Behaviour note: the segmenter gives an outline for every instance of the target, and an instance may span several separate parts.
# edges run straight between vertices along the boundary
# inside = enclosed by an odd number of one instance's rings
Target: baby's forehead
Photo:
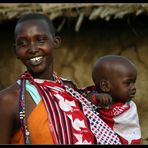
[[[115,66],[124,67],[128,67],[126,68],[131,67],[135,67],[133,63],[130,61],[123,58],[124,59],[119,58],[121,59],[118,58],[114,58],[116,59],[106,60],[101,64],[105,65],[108,65],[110,67],[117,67]]]
[[[133,65],[133,64],[129,59],[122,57],[118,56],[112,57],[109,56],[109,57],[102,58],[98,60],[98,64],[106,65],[109,64],[113,64],[110,66],[121,65]]]
[[[129,75],[130,74],[135,75],[137,72],[137,70],[134,64],[130,62],[125,60],[126,61],[117,61],[116,63],[116,61],[113,63],[108,64],[108,66],[106,66],[106,71],[108,71],[108,73],[113,74],[114,72],[114,75],[119,75],[117,74],[122,75],[120,74],[125,75]]]
[[[136,72],[136,68],[134,64],[129,60],[123,57],[123,58],[116,57],[114,58],[106,57],[108,58],[103,58],[97,61],[95,68],[99,70],[100,68],[100,72],[102,70],[105,72],[118,71],[119,73],[119,71],[124,69],[124,70],[128,71],[129,70],[135,70]]]

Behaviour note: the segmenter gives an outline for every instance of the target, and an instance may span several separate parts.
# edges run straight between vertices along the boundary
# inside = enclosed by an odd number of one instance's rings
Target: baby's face
[[[110,91],[111,95],[115,100],[115,101],[119,102],[120,101],[122,102],[129,101],[133,98],[134,98],[136,93],[136,89],[135,85],[137,77],[137,73],[136,68],[132,65],[125,65],[127,66],[122,65],[118,65],[116,68],[116,70],[112,73],[114,73],[113,76],[112,76],[110,81],[111,85]]]

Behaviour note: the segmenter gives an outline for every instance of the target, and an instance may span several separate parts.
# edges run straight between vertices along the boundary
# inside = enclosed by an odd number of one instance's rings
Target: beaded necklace
[[[26,93],[25,88],[26,80],[22,79],[21,78],[20,89],[19,106],[19,112],[21,124],[21,127],[23,131],[24,141],[25,144],[30,144],[30,133],[28,127],[28,99],[26,97]]]

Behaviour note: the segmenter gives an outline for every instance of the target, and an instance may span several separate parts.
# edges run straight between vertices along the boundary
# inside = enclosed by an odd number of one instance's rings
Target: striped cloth
[[[22,75],[21,79],[25,79],[30,81],[30,83],[34,85],[37,89],[43,100],[48,114],[49,124],[52,133],[53,139],[55,144],[121,144],[120,140],[117,134],[100,118],[98,113],[94,110],[96,110],[96,106],[91,104],[89,101],[76,91],[75,90],[64,85],[63,84],[60,78],[55,75],[56,79],[56,81],[54,81],[34,79],[33,78],[30,73],[26,72]]]

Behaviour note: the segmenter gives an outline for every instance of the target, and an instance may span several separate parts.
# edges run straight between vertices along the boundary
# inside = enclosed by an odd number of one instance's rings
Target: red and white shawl
[[[132,101],[124,103],[119,103],[115,104],[110,108],[102,109],[98,109],[98,113],[99,112],[101,117],[115,132],[119,135],[122,142],[122,144],[140,144],[141,140],[141,129],[139,124],[139,120],[137,110],[136,104]]]
[[[21,80],[29,80],[31,84],[33,84],[37,89],[42,98],[48,113],[49,125],[52,133],[53,139],[55,144],[115,144],[121,144],[120,140],[117,134],[100,118],[98,113],[94,110],[96,110],[96,106],[92,105],[89,101],[76,91],[71,88],[68,87],[63,85],[61,78],[57,77],[55,82],[53,81],[45,80],[33,79],[33,78],[29,72],[26,72],[22,75]]]

